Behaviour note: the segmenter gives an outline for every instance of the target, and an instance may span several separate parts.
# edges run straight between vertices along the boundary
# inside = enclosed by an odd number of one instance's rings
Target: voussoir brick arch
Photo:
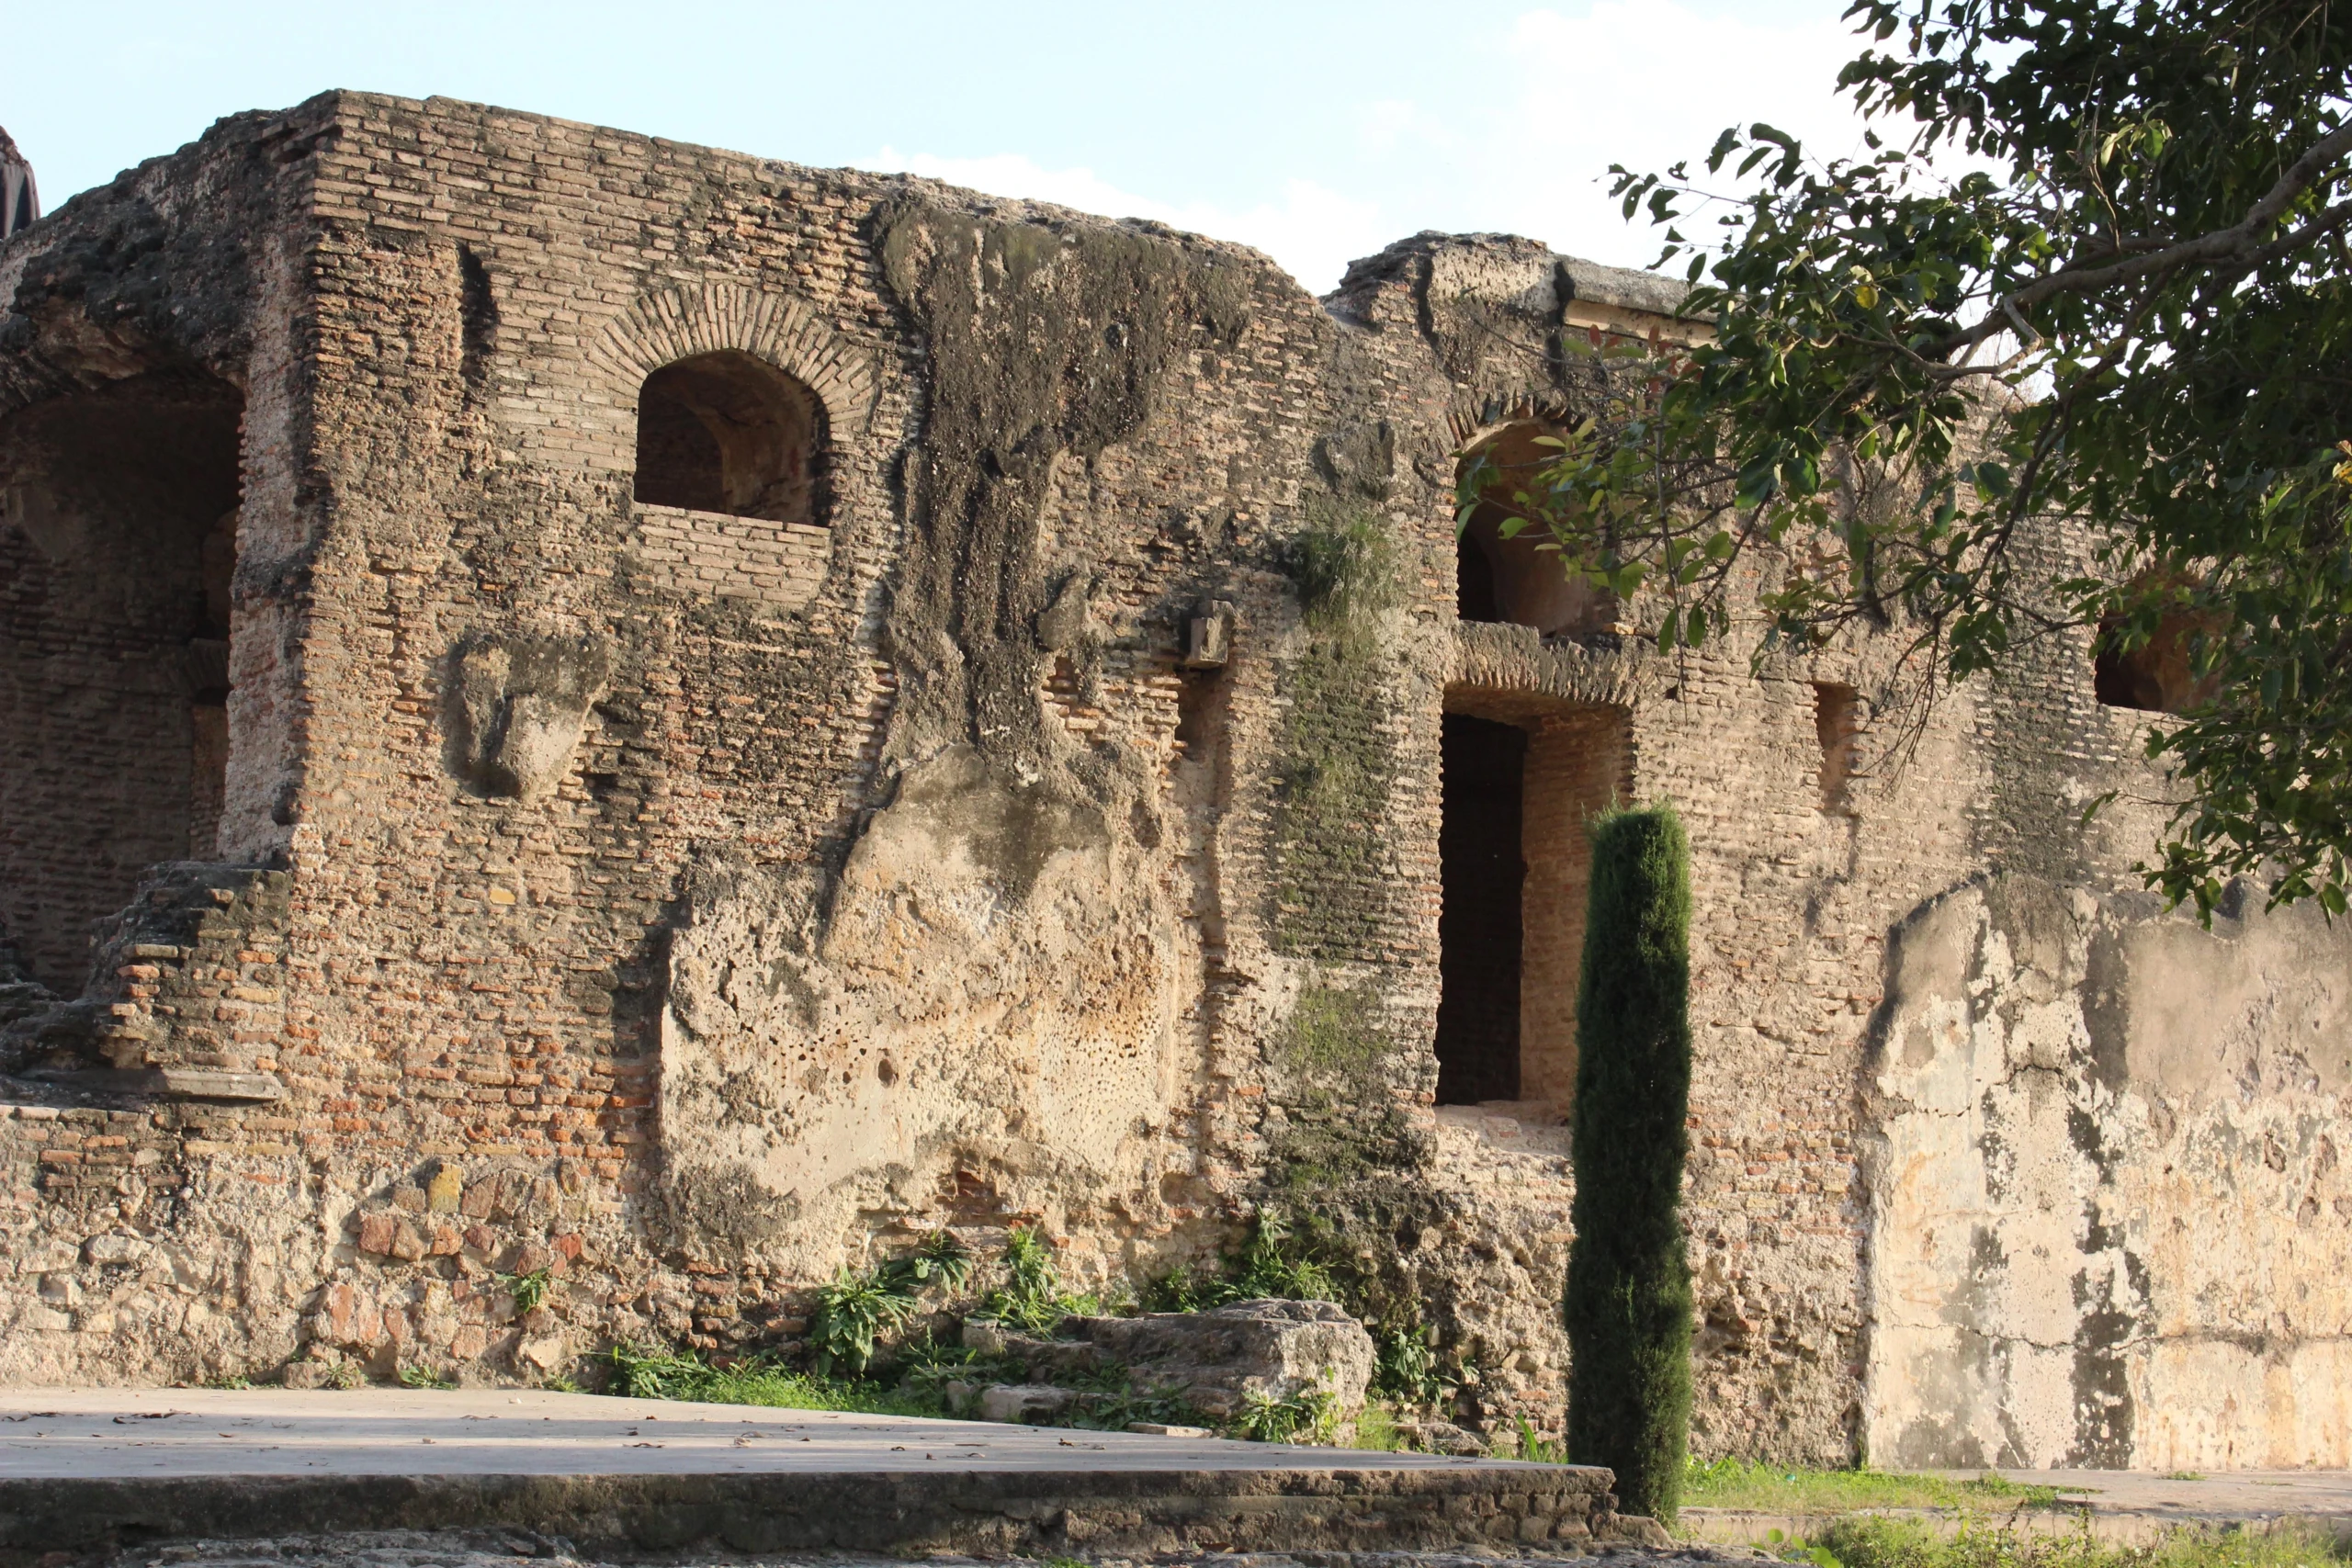
[[[606,326],[590,351],[590,361],[605,374],[622,411],[633,412],[639,389],[650,372],[678,361],[722,350],[738,350],[765,361],[806,384],[824,405],[831,437],[836,446],[862,436],[874,410],[876,382],[871,360],[803,304],[788,296],[734,284],[707,284],[650,293]]]
[[[865,434],[876,400],[873,361],[798,300],[785,295],[733,284],[707,284],[650,293],[607,324],[586,355],[594,379],[582,423],[589,465],[615,472],[633,471],[639,460],[637,413],[640,391],[655,371],[702,356],[729,351],[755,357],[804,385],[822,407],[829,459],[835,466]],[[825,527],[647,503],[637,503],[634,555],[648,585],[677,592],[760,601],[788,608],[808,603],[825,577],[831,556],[831,531]]]

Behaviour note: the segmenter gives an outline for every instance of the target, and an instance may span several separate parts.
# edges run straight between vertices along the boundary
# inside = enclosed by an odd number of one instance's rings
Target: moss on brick
[[[1397,590],[1395,548],[1385,525],[1374,515],[1326,500],[1310,504],[1307,527],[1286,543],[1279,559],[1298,590],[1307,637],[1284,675],[1285,705],[1276,770],[1274,942],[1279,950],[1298,956],[1341,962],[1363,958],[1376,947],[1391,900],[1386,818],[1399,766],[1390,720],[1395,705],[1377,624]]]

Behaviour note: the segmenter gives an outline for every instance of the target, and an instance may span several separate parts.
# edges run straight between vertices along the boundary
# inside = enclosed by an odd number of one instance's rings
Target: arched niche
[[[829,432],[825,406],[806,383],[752,354],[732,348],[702,353],[660,367],[645,378],[639,394],[635,497],[640,503],[805,525],[820,523]]]
[[[1481,485],[1481,498],[1461,533],[1457,550],[1457,613],[1464,621],[1523,625],[1545,635],[1583,636],[1608,630],[1617,616],[1614,596],[1568,577],[1555,550],[1544,548],[1550,535],[1540,525],[1531,525],[1506,538],[1506,523],[1516,514],[1510,497],[1530,488],[1541,468],[1557,455],[1558,448],[1538,444],[1542,438],[1560,436],[1562,426],[1545,420],[1522,420],[1490,429],[1465,446],[1457,476],[1465,479],[1476,465],[1491,477]]]

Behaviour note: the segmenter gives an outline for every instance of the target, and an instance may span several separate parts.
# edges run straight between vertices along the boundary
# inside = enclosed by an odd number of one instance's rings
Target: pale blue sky
[[[1838,65],[1859,47],[1837,23],[1843,0],[1564,0],[1557,4],[1429,3],[1111,5],[1047,3],[850,5],[357,3],[83,3],[12,6],[8,81],[0,118],[36,165],[45,207],[193,138],[221,114],[289,105],[330,86],[469,98],[819,165],[899,168],[1118,215],[1147,215],[1264,248],[1318,292],[1330,287],[1345,261],[1419,229],[1516,231],[1594,259],[1639,265],[1656,254],[1650,233],[1623,225],[1596,182],[1613,160],[1650,168],[1702,152],[1722,124],[1761,118],[1849,152],[1854,125],[1830,90]]]

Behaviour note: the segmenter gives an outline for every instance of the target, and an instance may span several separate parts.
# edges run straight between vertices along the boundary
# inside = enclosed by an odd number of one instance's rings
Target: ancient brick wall
[[[1253,1213],[1285,1215],[1358,1271],[1384,1333],[1433,1328],[1464,1420],[1558,1422],[1584,815],[1611,799],[1673,798],[1693,839],[1696,1069],[1688,1216],[1700,1299],[1700,1450],[1974,1463],[2005,1415],[2085,1397],[2098,1414],[2021,1450],[2031,1459],[2217,1455],[2326,1460],[2341,1435],[2205,1345],[2258,1314],[2215,1300],[2170,1224],[2220,1191],[2294,1235],[2295,1343],[2324,1340],[2341,1087],[2292,1085],[2288,1046],[2247,1026],[2278,1082],[2243,1115],[2199,1100],[2200,1176],[2170,1187],[2145,1074],[2104,1090],[2092,1044],[2046,1067],[2109,1130],[2033,1194],[2084,1189],[2118,1209],[1954,1326],[1978,1268],[1899,1237],[2042,1237],[1959,1125],[2041,1138],[2041,1110],[1974,1093],[1955,1122],[1904,1021],[1954,1008],[1923,937],[1996,867],[2108,899],[2154,819],[2136,808],[2085,838],[2073,813],[2131,772],[2131,726],[2091,700],[2086,649],[2056,647],[2019,680],[1949,694],[1908,730],[1893,637],[1757,664],[1744,644],[1662,660],[1636,637],[1642,605],[1586,604],[1571,636],[1463,618],[1452,491],[1464,443],[1519,438],[1577,395],[1559,335],[1638,329],[1671,299],[1513,239],[1419,237],[1366,261],[1322,304],[1238,247],[904,180],[811,170],[476,106],[339,94],[223,129],[10,241],[0,427],[29,430],[86,384],[187,360],[243,397],[220,789],[196,790],[197,720],[144,799],[180,801],[166,860],[211,852],[220,863],[116,873],[98,975],[78,1000],[0,982],[10,1102],[6,1376],[548,1376],[614,1339],[792,1348],[814,1283],[944,1224],[990,1248],[1013,1223],[1044,1226],[1080,1280],[1133,1285],[1232,1246]],[[1445,715],[1520,728],[1521,962],[1481,1006],[1516,1018],[1516,1099],[1440,1106]],[[1962,1340],[2046,1341],[2034,1303],[2139,1266],[2150,1280],[2060,1324],[2069,1365],[1959,1366]],[[0,759],[0,784],[42,814],[107,764],[72,745]],[[2265,1412],[2224,1435],[2120,1421],[2188,1386]],[[2084,1041],[2108,1027],[2091,963],[2061,942],[2012,983],[2081,998]],[[6,590],[20,645],[77,602],[29,570]],[[1997,1088],[2019,1031],[1983,1023],[1964,1069]],[[0,866],[0,895],[47,911],[33,849]],[[639,498],[639,437],[647,428],[669,485]],[[149,234],[129,273],[91,235]],[[2081,951],[2146,923],[2084,916]],[[2278,1162],[2226,1153],[2259,1122]],[[12,512],[0,551],[39,545]]]

